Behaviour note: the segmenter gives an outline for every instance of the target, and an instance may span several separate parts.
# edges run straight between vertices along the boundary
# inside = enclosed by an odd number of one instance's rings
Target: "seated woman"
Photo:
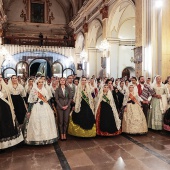
[[[129,87],[129,92],[127,92],[124,99],[123,106],[126,106],[124,110],[122,125],[122,132],[128,133],[131,134],[144,134],[148,132],[147,124],[145,116],[142,110],[140,105],[139,98],[138,94],[134,92],[134,87],[135,86],[131,85]]]
[[[119,135],[121,132],[121,128],[120,130],[121,125],[121,121],[119,118],[118,114],[112,94],[108,87],[108,85],[104,85],[103,89],[101,89],[99,95],[97,103],[96,112],[95,110],[96,118],[96,123],[97,135],[106,136],[112,136]]]
[[[93,99],[91,95],[91,91],[89,85],[87,84],[87,80],[84,76],[80,81],[75,93],[74,99],[75,105],[74,110],[71,115],[69,124],[68,133],[71,135],[81,137],[92,137],[96,136],[96,130],[94,112],[94,104]]]
[[[43,80],[41,79],[37,79],[33,88],[30,93],[28,100],[29,105],[26,122],[24,132],[25,143],[27,144],[34,145],[41,145],[50,144],[56,142],[58,137],[58,133],[57,131],[55,119],[53,110],[51,108],[48,102],[49,98],[47,91],[44,87],[43,84]]]
[[[2,75],[0,75],[0,150],[3,149],[14,146],[23,141],[23,136],[20,128],[17,121],[14,111],[14,109],[11,97],[6,84],[5,83],[2,78]]]

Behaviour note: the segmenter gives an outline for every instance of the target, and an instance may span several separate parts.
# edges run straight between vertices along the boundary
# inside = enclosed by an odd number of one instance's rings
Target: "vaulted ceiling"
[[[69,23],[74,15],[76,15],[78,11],[82,6],[85,0],[0,0],[0,2],[3,2],[3,7],[6,17],[6,21],[3,25],[3,29],[6,36],[16,35],[17,36],[34,36],[40,32],[43,32],[45,36],[52,37],[62,35],[69,34],[73,31],[68,26]],[[40,3],[42,2],[46,4],[50,2],[51,6],[49,6],[49,11],[51,10],[48,15],[48,16],[45,14],[44,24],[38,23],[32,23],[30,20],[30,13],[28,12],[30,9],[30,5],[28,8],[28,4],[31,3],[31,2]],[[51,14],[52,12],[54,16],[54,17],[49,26],[49,21],[48,19]],[[25,15],[27,20],[25,21],[23,17],[21,17],[21,11],[23,11],[24,15]],[[27,4],[26,8],[26,5],[23,4]]]

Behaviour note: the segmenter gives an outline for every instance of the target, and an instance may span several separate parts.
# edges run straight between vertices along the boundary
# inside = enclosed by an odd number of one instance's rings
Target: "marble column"
[[[144,47],[143,62],[143,72],[144,70],[146,76],[149,77],[154,78],[154,76],[158,74],[162,75],[162,68],[163,70],[162,63],[162,8],[160,7],[156,7],[156,1],[154,0],[143,0],[142,7],[142,23],[143,27],[142,34],[142,46]]]
[[[164,81],[170,74],[170,68],[169,70],[170,62],[170,2],[169,0],[165,0],[163,1],[162,14],[162,77]]]
[[[110,59],[110,64],[108,61],[109,66],[106,67],[110,67],[110,77],[118,78],[119,62],[119,40],[110,39],[110,40],[107,41],[110,43],[110,46],[108,54],[110,55],[108,55]]]
[[[135,11],[135,27],[136,41],[135,46],[138,47],[143,46],[143,24],[142,20],[143,22],[142,13],[143,8],[142,4],[142,0],[137,0],[135,3],[136,10]],[[144,70],[144,64],[140,63],[139,64],[135,64],[135,76],[140,77],[138,76],[142,75],[142,70]]]

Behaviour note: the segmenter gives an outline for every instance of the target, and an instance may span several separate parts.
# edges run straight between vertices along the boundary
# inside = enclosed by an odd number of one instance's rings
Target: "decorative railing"
[[[50,46],[67,47],[75,47],[75,40],[72,38],[68,39],[68,38],[59,39],[43,38],[24,37],[19,37],[9,36],[5,36],[7,37],[3,37],[3,44],[7,44],[20,45],[26,45],[43,46]]]

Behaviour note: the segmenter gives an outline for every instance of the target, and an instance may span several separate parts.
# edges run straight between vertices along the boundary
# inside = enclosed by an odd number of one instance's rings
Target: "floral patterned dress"
[[[127,109],[124,111],[122,123],[122,132],[124,132],[130,134],[144,134],[148,132],[147,124],[145,116],[140,105],[138,93],[134,94],[128,93],[130,94],[126,94],[124,100],[123,105],[126,106]]]
[[[151,105],[150,110],[148,117],[148,128],[150,128],[156,130],[162,130],[163,126],[163,119],[165,111],[164,112],[161,108],[161,99],[159,99],[155,97],[153,97],[151,101]],[[161,87],[159,87],[156,85],[153,86],[153,88],[155,91],[157,95],[166,95],[168,99],[168,92],[166,87],[162,83]]]

